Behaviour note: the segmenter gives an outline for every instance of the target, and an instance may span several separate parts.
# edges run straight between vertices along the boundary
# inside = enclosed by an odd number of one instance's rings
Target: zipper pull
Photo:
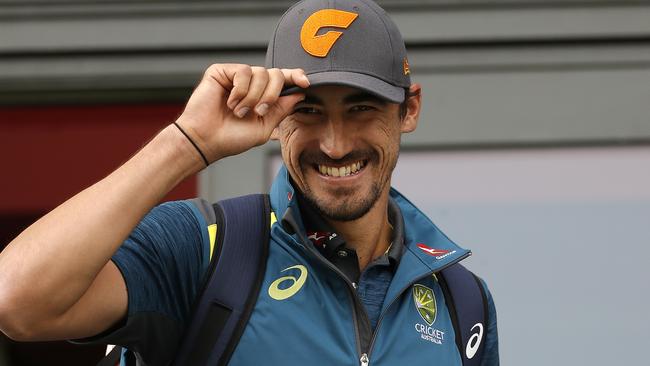
[[[368,356],[366,353],[363,353],[360,359],[360,365],[363,366],[367,366],[369,365],[369,361]]]

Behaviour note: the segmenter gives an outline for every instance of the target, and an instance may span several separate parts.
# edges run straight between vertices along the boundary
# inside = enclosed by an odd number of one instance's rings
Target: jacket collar
[[[405,222],[405,251],[398,268],[390,285],[382,309],[383,313],[393,300],[402,294],[406,289],[419,280],[436,273],[453,264],[471,255],[471,251],[462,248],[453,242],[432,223],[430,219],[406,198],[396,190],[391,188],[390,194],[400,207]]]
[[[404,196],[393,188],[391,188],[390,195],[400,207],[404,219],[405,227],[405,243],[406,251],[409,252],[420,262],[431,271],[438,271],[447,266],[471,254],[469,250],[462,248],[448,238],[432,221]]]
[[[292,235],[296,234],[289,223],[291,222],[304,233],[305,229],[300,214],[294,189],[290,182],[289,173],[283,163],[271,187],[270,194],[270,199],[271,209],[275,214],[285,231]]]
[[[399,207],[403,217],[404,227],[404,252],[387,296],[391,295],[391,291],[397,291],[393,285],[399,286],[401,282],[407,281],[424,276],[429,273],[439,271],[450,265],[463,259],[472,254],[469,250],[461,248],[453,242],[432,223],[430,219],[405,197],[392,187],[389,194]],[[286,168],[283,164],[272,185],[270,192],[271,208],[281,220],[283,228],[291,235],[295,234],[286,222],[292,220],[295,226],[304,232],[304,225],[300,216],[295,191],[290,182],[289,175]]]

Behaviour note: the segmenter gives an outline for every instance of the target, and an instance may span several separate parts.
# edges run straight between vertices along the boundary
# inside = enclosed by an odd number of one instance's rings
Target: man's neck
[[[347,247],[355,250],[358,258],[360,270],[363,271],[370,262],[384,253],[390,245],[392,232],[391,226],[388,217],[388,204],[389,192],[387,189],[379,198],[375,204],[367,214],[360,218],[352,221],[337,221],[327,220],[337,234],[341,235],[345,239]]]

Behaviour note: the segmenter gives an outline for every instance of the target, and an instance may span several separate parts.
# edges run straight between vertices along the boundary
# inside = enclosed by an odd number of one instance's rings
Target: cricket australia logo
[[[413,287],[413,298],[416,309],[421,317],[427,324],[417,323],[415,325],[415,330],[420,334],[420,338],[431,342],[435,344],[442,344],[444,340],[444,336],[445,332],[432,327],[436,320],[437,316],[437,304],[435,295],[432,289],[416,283]]]
[[[415,304],[417,310],[420,315],[424,321],[426,321],[430,327],[435,321],[437,313],[437,306],[433,290],[427,287],[422,285],[416,284],[413,288],[413,297]]]

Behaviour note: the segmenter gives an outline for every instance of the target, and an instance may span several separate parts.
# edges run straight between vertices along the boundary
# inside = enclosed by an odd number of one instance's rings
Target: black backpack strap
[[[449,310],[456,335],[456,343],[462,359],[463,366],[480,366],[483,356],[488,320],[488,308],[485,290],[479,278],[460,264],[455,264],[441,271],[440,283],[445,296],[445,301]]]
[[[214,251],[203,292],[201,293],[191,321],[173,365],[223,365],[227,364],[244,330],[257,299],[265,271],[270,231],[270,208],[268,195],[256,194],[221,201],[213,205],[216,217],[217,233]]]

